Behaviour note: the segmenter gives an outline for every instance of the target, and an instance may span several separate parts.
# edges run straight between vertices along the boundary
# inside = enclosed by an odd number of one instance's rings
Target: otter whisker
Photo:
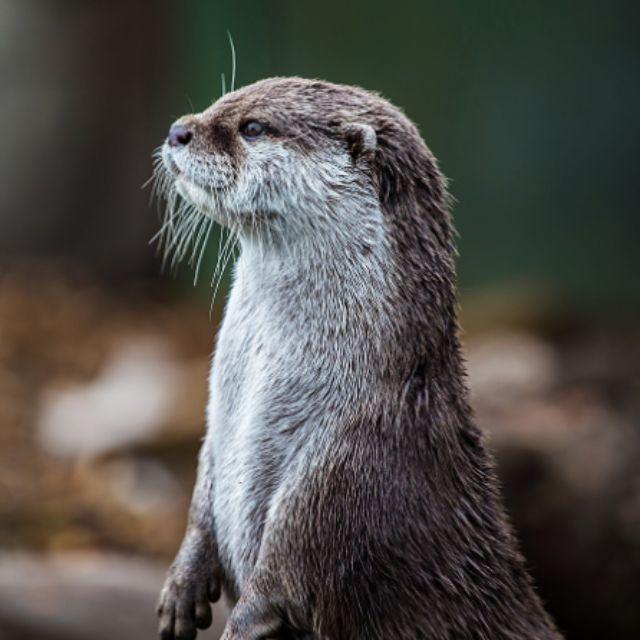
[[[188,204],[185,208],[184,218],[178,234],[179,240],[174,251],[171,265],[173,269],[183,259],[193,239],[193,232],[197,225],[201,219],[201,214]]]
[[[205,252],[214,223],[213,219],[209,219],[207,226],[206,234],[203,240],[195,270],[194,281],[194,286],[196,285],[198,280],[200,268],[203,256]]]
[[[230,89],[232,93],[235,90],[236,74],[236,52],[233,40],[229,30],[227,34],[231,50],[232,60],[231,82]]]
[[[169,231],[166,236],[166,240],[164,249],[163,268],[171,251],[174,251],[174,258],[171,263],[172,269],[175,265],[175,256],[180,250],[184,237],[184,231],[190,220],[190,206],[182,200],[176,209],[175,204],[178,195],[173,192],[171,194],[171,201],[174,206],[171,210],[169,220]]]
[[[189,265],[194,266],[195,258],[198,253],[201,241],[206,230],[210,219],[204,216],[200,216],[199,222],[196,227],[196,231],[197,231],[194,235],[193,249],[189,261]]]
[[[234,233],[234,229],[229,229],[228,234],[221,252],[218,253],[218,256],[215,270],[212,279],[212,286],[219,277],[221,278],[226,266],[229,250],[235,241]]]
[[[153,168],[152,175],[145,181],[141,187],[141,189],[146,189],[151,183],[151,188],[149,200],[149,205],[158,196],[159,192],[163,191],[163,187],[166,175],[166,170],[162,161],[162,145],[161,147],[156,148],[152,154],[152,162]]]
[[[227,233],[227,237],[221,251],[219,252],[216,267],[213,276],[214,279],[221,279],[227,263],[230,252],[237,239],[237,234],[235,226],[231,226]]]
[[[165,220],[159,230],[153,235],[149,241],[149,244],[152,244],[157,241],[165,238],[169,224],[169,220]]]
[[[194,233],[201,219],[197,212],[189,210],[188,215],[181,230],[181,238],[174,253],[173,261],[174,267],[183,260],[194,240]]]
[[[153,163],[153,174],[144,186],[152,184],[151,198],[157,198],[161,222],[161,226],[148,242],[157,244],[158,251],[162,256],[162,270],[169,268],[175,272],[179,263],[189,254],[188,262],[193,268],[195,264],[194,286],[197,282],[208,243],[214,224],[214,220],[204,215],[194,206],[182,198],[177,191],[173,173],[164,165],[161,146],[152,153]],[[201,170],[203,181],[207,175]]]
[[[233,253],[233,249],[234,249],[237,243],[238,237],[238,233],[234,228],[230,232],[229,237],[232,241],[230,249],[227,252],[218,275],[212,295],[212,299],[211,308],[213,307],[213,303],[215,300],[218,290],[223,278],[229,259]]]
[[[155,183],[157,178],[156,169],[154,169],[151,176],[141,185],[140,189],[143,190],[147,188],[150,184]],[[153,199],[153,188],[151,194],[151,199]]]

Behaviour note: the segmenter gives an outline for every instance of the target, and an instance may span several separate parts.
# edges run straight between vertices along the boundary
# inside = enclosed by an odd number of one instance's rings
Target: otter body
[[[347,639],[409,638],[560,639],[533,589],[502,509],[491,464],[468,406],[457,333],[452,233],[445,186],[434,159],[407,118],[387,102],[360,89],[294,78],[267,80],[229,94],[200,115],[186,117],[173,126],[163,157],[176,190],[193,206],[237,232],[242,247],[211,370],[207,428],[186,536],[163,590],[159,607],[162,638],[192,638],[211,621],[209,602],[223,591],[234,606],[223,637],[249,639],[284,637]]]
[[[335,282],[317,273],[318,285],[310,296],[309,279],[317,267],[309,254],[301,263],[291,262],[291,249],[283,254],[277,250],[272,254],[246,248],[238,262],[235,280],[218,340],[211,378],[207,443],[214,461],[213,506],[216,522],[217,542],[230,581],[240,593],[254,570],[265,524],[278,512],[289,488],[294,488],[306,470],[321,460],[322,446],[331,428],[345,419],[342,415],[353,402],[364,402],[373,389],[372,371],[363,366],[344,371],[345,357],[340,351],[344,346],[328,337],[340,324],[339,315],[349,311],[342,308],[331,309],[333,293],[345,271],[335,273]],[[369,287],[359,284],[351,289],[348,304],[357,313],[356,305],[376,295],[372,282]],[[354,331],[348,342],[361,350],[365,346]],[[363,274],[373,262],[372,255],[362,259]],[[357,376],[359,389],[347,378]],[[318,315],[318,306],[325,304],[325,312]],[[317,337],[325,335],[327,339],[317,342]]]

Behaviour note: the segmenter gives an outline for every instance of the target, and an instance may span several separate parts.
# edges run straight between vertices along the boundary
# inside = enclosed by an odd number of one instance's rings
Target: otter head
[[[420,182],[438,174],[431,170],[433,161],[415,128],[400,111],[378,96],[358,88],[296,78],[273,78],[256,83],[225,95],[202,113],[184,116],[174,123],[162,148],[162,161],[169,173],[170,183],[185,201],[203,214],[241,232],[266,226],[290,235],[327,233],[338,225],[366,223],[366,211],[391,207],[400,195],[414,197]]]
[[[378,200],[370,169],[377,146],[376,132],[356,98],[367,96],[364,92],[320,82],[284,78],[266,80],[227,94],[202,113],[182,117],[172,126],[162,150],[163,163],[173,177],[175,188],[182,198],[201,212],[226,226],[245,231],[268,225],[285,233],[316,233],[325,221],[336,224],[340,202],[353,198],[370,205]]]

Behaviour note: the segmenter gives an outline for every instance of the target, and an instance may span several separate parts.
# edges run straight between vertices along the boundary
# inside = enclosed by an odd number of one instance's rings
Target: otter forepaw
[[[220,582],[218,577],[214,575],[203,575],[202,570],[191,570],[182,568],[178,565],[172,568],[166,580],[160,596],[157,612],[160,619],[159,632],[161,640],[192,640],[196,637],[197,629],[206,629],[212,624],[211,602],[217,601],[220,596]]]

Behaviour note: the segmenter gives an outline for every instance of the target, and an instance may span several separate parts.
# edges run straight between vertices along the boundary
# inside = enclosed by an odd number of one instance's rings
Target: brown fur
[[[404,638],[409,639],[558,640],[560,636],[536,595],[503,510],[493,466],[470,410],[458,334],[453,232],[444,177],[413,124],[396,108],[374,94],[355,88],[295,78],[265,80],[224,97],[196,122],[203,150],[223,150],[241,164],[243,151],[236,130],[245,117],[266,121],[273,127],[267,134],[305,152],[331,142],[348,146],[357,172],[361,170],[376,188],[389,232],[397,284],[391,304],[393,331],[378,361],[385,394],[358,408],[350,422],[339,426],[325,453],[324,466],[307,469],[294,492],[264,530],[252,579],[240,593],[220,565],[211,560],[211,576],[217,571],[235,604],[224,638],[306,637],[339,640]],[[210,575],[200,579],[195,575],[212,553],[199,554],[198,547],[215,548],[215,530],[196,508],[191,517],[191,532],[200,542],[184,546],[171,574],[163,608],[178,606],[191,584],[211,583]],[[193,637],[193,627],[179,618],[190,615],[186,606],[164,626],[163,638]],[[377,133],[377,147],[370,157],[356,125],[367,124]],[[375,320],[360,320],[365,330],[376,331]],[[354,250],[369,251],[366,243]]]

